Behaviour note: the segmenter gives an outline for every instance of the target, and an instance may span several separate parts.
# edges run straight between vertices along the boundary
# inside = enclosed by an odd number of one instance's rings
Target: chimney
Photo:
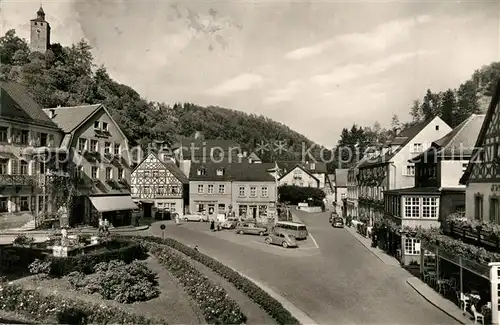
[[[396,136],[401,132],[401,128],[400,127],[396,127],[395,129],[394,127],[394,136]]]
[[[55,113],[55,109],[49,109],[49,118],[53,119],[54,118],[56,114]]]

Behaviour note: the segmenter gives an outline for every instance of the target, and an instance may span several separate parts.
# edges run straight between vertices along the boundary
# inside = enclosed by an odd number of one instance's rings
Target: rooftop
[[[207,163],[192,163],[190,170],[190,175],[189,180],[194,181],[212,180],[215,181],[245,181],[268,182],[275,182],[275,178],[267,172],[267,168],[261,164],[252,164],[247,162],[237,163],[227,163],[229,162],[215,163],[209,162]],[[203,169],[206,173],[203,175],[198,175],[198,170]],[[222,170],[222,175],[218,175],[217,170]]]
[[[88,105],[68,107],[61,107],[45,109],[43,110],[46,114],[48,119],[52,111],[54,112],[54,116],[51,121],[55,122],[65,133],[70,133],[74,131],[80,124],[86,120],[98,110],[102,106],[103,105],[99,104],[94,105]]]
[[[326,163],[322,162],[317,162],[297,161],[277,161],[277,166],[281,169],[286,173],[292,170],[297,166],[300,166],[306,170],[312,173],[325,173],[327,172]]]

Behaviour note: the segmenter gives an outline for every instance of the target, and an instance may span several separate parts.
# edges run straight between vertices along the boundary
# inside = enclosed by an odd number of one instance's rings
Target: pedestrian
[[[215,223],[213,219],[210,221],[210,230],[215,231]]]
[[[99,218],[98,233],[101,234],[104,232],[104,220],[101,218],[103,217]]]
[[[110,234],[109,227],[109,221],[106,219],[104,219],[104,229],[105,233],[109,235]]]

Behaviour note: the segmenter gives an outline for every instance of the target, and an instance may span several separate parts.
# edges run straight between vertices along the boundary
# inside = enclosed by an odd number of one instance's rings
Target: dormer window
[[[219,176],[223,176],[224,174],[224,169],[222,168],[218,168],[216,172],[216,175]]]
[[[108,123],[104,122],[102,124],[102,130],[104,131],[108,131]]]
[[[436,125],[435,128],[436,131],[439,131],[439,125]]]
[[[315,169],[315,163],[311,163],[310,165],[310,169],[313,170]]]
[[[100,122],[99,121],[95,121],[94,124],[94,129],[96,129],[96,130],[100,129]]]
[[[205,168],[199,168],[197,171],[197,175],[200,176],[204,176],[206,175],[206,171]]]

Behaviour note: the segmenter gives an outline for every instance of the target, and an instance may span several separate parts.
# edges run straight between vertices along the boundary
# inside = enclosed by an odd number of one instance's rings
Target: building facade
[[[131,220],[131,210],[136,209],[137,205],[132,201],[130,193],[130,181],[131,177],[130,162],[130,151],[126,137],[103,105],[93,105],[70,107],[61,107],[44,110],[51,120],[57,124],[65,134],[60,149],[69,151],[70,170],[71,176],[76,188],[74,203],[70,212],[70,225],[87,224],[95,225],[100,217],[106,218],[115,226],[130,224]]]
[[[320,180],[306,169],[300,165],[296,165],[296,166],[292,168],[285,173],[280,176],[278,181],[280,185],[290,185],[304,187],[309,187],[320,188]]]
[[[428,150],[410,160],[415,166],[415,186],[411,188],[398,189],[390,190],[384,193],[385,199],[385,216],[398,226],[419,227],[425,228],[434,227],[439,227],[440,222],[453,213],[464,211],[465,201],[465,187],[458,183],[472,154],[479,131],[484,119],[484,115],[472,115],[447,135],[433,142]],[[401,239],[401,260],[406,264],[420,259],[419,240],[410,236],[403,235]]]
[[[277,189],[275,178],[267,172],[267,168],[261,164],[235,163],[208,163],[204,164],[191,164],[189,192],[190,209],[191,213],[199,213],[206,214],[209,218],[213,218],[218,214],[230,214],[242,218],[253,218],[262,222],[275,216],[276,211]]]
[[[0,228],[18,228],[23,226],[34,228],[36,224],[36,218],[39,214],[52,210],[52,199],[47,191],[40,185],[48,171],[45,161],[36,154],[36,149],[56,149],[61,141],[62,133],[58,126],[47,117],[40,106],[34,101],[26,89],[20,85],[12,82],[0,81]]]
[[[316,187],[324,190],[327,182],[326,178],[327,172],[326,164],[322,162],[282,161],[277,161],[276,163],[279,169],[280,179],[280,185],[284,185],[286,181],[288,185],[292,185],[308,187]],[[299,166],[302,171],[297,170],[297,167]],[[301,182],[300,176],[304,176]],[[317,181],[317,186],[314,182]],[[308,176],[304,175],[308,173]],[[294,184],[290,183],[294,181]]]
[[[480,220],[500,224],[500,149],[500,107],[499,103],[500,93],[500,81],[497,86],[479,133],[475,147],[474,153],[460,182],[466,186],[466,216],[471,219]]]
[[[347,187],[347,197],[346,201],[347,209],[347,215],[357,220],[358,214],[358,184],[357,180],[358,174],[358,170],[356,166],[348,170]]]
[[[156,209],[172,213],[184,214],[185,210],[185,203],[189,181],[182,171],[177,167],[173,161],[168,161],[161,160],[155,153],[151,153],[131,172],[131,194],[133,201],[138,202],[151,201]]]
[[[39,52],[44,53],[50,48],[50,44],[51,28],[49,23],[45,19],[45,13],[42,7],[40,7],[37,13],[37,18],[30,20],[30,50],[33,52]]]
[[[442,137],[449,133],[452,129],[441,118],[437,117],[408,128],[398,133],[394,139],[385,145],[374,155],[359,165],[359,214],[369,220],[369,225],[373,225],[374,220],[382,218],[384,214],[384,207],[383,192],[389,190],[414,187],[415,181],[415,164],[407,161],[428,149],[433,141]]]
[[[347,209],[348,175],[348,169],[335,169],[335,184],[334,188],[335,196],[334,200],[337,213],[343,217],[347,217]]]

